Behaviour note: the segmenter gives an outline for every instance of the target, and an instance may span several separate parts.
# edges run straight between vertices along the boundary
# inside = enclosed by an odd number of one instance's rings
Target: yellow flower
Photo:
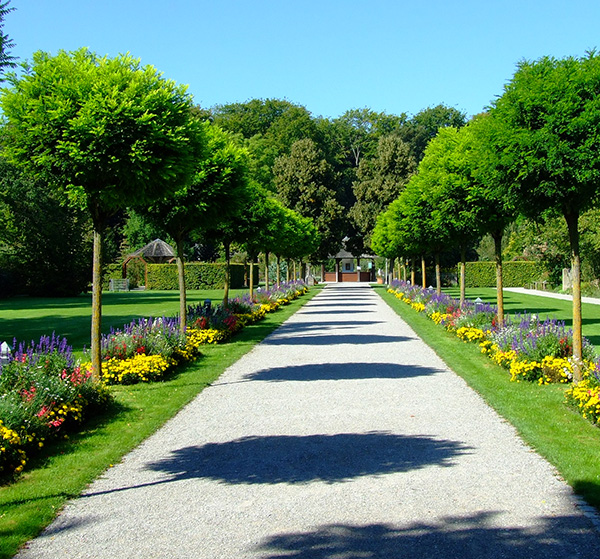
[[[456,330],[456,336],[463,340],[465,342],[480,342],[486,339],[486,333],[481,330],[482,329],[471,327],[461,327]]]

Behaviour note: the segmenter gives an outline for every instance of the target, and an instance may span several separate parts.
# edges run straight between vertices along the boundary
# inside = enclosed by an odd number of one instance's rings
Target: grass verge
[[[0,488],[0,559],[11,558],[25,542],[34,537],[53,520],[68,499],[76,497],[92,481],[165,423],[232,364],[269,334],[320,291],[317,286],[295,301],[266,316],[264,320],[245,328],[226,344],[205,347],[199,360],[181,369],[163,382],[109,387],[116,400],[105,413],[87,422],[82,431],[48,448],[45,457],[31,461],[25,474],[15,483]]]
[[[566,482],[590,504],[600,510],[600,467],[598,461],[600,454],[600,429],[592,425],[577,412],[564,405],[564,385],[552,385],[540,386],[536,384],[511,382],[509,374],[480,352],[478,345],[465,343],[433,322],[425,315],[417,312],[391,294],[387,293],[384,287],[376,287],[377,292],[392,309],[405,320],[451,369],[465,380],[485,401],[514,426],[524,441],[554,465]]]
[[[17,297],[6,299],[0,299],[0,342],[5,340],[11,345],[14,337],[19,341],[39,340],[41,335],[50,335],[54,330],[60,337],[66,337],[77,355],[81,357],[83,347],[90,345],[91,311],[91,294],[83,294],[77,297],[61,298]],[[150,317],[173,316],[179,313],[179,291],[155,291],[103,292],[102,319],[102,331],[107,334],[112,326],[117,328],[141,317]],[[208,299],[218,302],[223,298],[223,289],[218,290],[188,290],[187,295],[188,304],[196,304]],[[230,298],[249,292],[247,290],[237,289],[230,292]]]

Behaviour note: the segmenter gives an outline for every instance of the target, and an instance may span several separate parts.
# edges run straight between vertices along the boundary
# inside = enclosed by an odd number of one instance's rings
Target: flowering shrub
[[[496,323],[496,308],[486,303],[466,301],[461,309],[458,301],[445,294],[437,295],[433,290],[423,289],[400,282],[394,282],[388,290],[420,312],[425,312],[431,320],[454,332],[462,341],[479,343],[482,353],[486,354],[495,362],[510,372],[512,381],[528,380],[545,384],[553,382],[567,382],[572,380],[573,368],[569,360],[572,356],[572,331],[566,329],[564,322],[548,318],[541,322],[536,316],[525,314],[507,318],[504,325],[500,326]],[[589,365],[595,358],[594,350],[587,340],[584,340],[583,362]]]
[[[53,335],[40,338],[39,343],[14,343],[15,348],[8,362],[0,366],[0,436],[2,440],[0,448],[0,477],[5,478],[22,471],[28,456],[44,445],[44,441],[56,437],[60,433],[79,424],[91,408],[105,404],[109,397],[106,391],[92,381],[90,373],[75,363],[71,349],[65,338],[61,339]]]
[[[127,384],[159,380],[177,364],[195,359],[200,353],[200,347],[205,344],[223,342],[246,324],[262,319],[267,311],[278,308],[283,301],[288,301],[307,291],[302,282],[296,282],[264,293],[254,301],[246,297],[231,299],[229,307],[207,303],[190,308],[188,315],[191,325],[184,336],[179,333],[179,318],[142,319],[130,323],[103,336],[101,341],[102,363],[101,385],[91,381],[91,363],[76,364],[66,340],[54,336],[41,338],[38,344],[14,343],[15,349],[9,361],[0,366],[0,479],[6,479],[23,471],[29,456],[43,446],[46,441],[81,423],[92,408],[106,404],[110,398],[105,384]]]
[[[496,308],[484,303],[466,302],[460,309],[459,302],[446,295],[436,295],[432,290],[424,290],[396,280],[388,291],[420,312],[424,311],[430,319],[452,331],[465,342],[478,342],[482,352],[496,363],[510,372],[511,380],[517,382],[524,381],[537,382],[541,385],[553,383],[568,383],[573,380],[572,341],[572,331],[566,329],[564,322],[548,318],[541,322],[536,316],[525,314],[507,318],[504,325],[499,326],[496,321]],[[567,402],[579,409],[583,416],[595,423],[600,423],[600,364],[591,344],[584,337],[583,344],[583,380],[567,389],[565,396]]]
[[[241,325],[239,325],[236,316],[229,308],[222,305],[212,305],[211,301],[207,300],[202,304],[188,307],[187,315],[188,327],[192,329],[203,330],[217,330],[222,332],[226,335],[225,339],[236,331],[240,329]]]
[[[107,361],[111,359],[127,359],[139,355],[161,355],[168,358],[174,355],[179,350],[185,347],[185,337],[179,332],[179,319],[175,317],[163,317],[158,319],[150,318],[145,318],[134,321],[116,330],[112,327],[109,334],[102,336],[101,345],[102,359]]]

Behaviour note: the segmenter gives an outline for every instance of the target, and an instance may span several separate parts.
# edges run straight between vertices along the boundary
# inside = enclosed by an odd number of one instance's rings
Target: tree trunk
[[[254,260],[251,256],[249,266],[250,266],[249,279],[249,295],[251,300],[253,300],[254,288]]]
[[[497,318],[498,326],[502,326],[504,323],[504,312],[503,293],[502,248],[502,243],[503,231],[500,230],[492,233],[492,237],[494,241],[495,252],[496,274],[497,302]]]
[[[180,331],[182,335],[185,335],[187,323],[187,303],[186,290],[185,273],[183,247],[183,240],[180,236],[176,241],[177,258],[176,258],[178,273],[178,280],[180,300],[180,307],[179,311],[180,321]]]
[[[265,287],[268,292],[269,289],[269,253],[267,250],[265,253]]]
[[[278,289],[280,286],[281,264],[281,259],[279,255],[276,255],[276,285]]]
[[[578,224],[579,212],[573,212],[564,214],[568,229],[571,252],[572,278],[573,318],[573,364],[574,374],[573,381],[577,383],[582,380],[582,318],[581,295],[581,265],[579,247],[579,237]]]
[[[92,309],[91,332],[91,346],[92,376],[94,381],[100,382],[102,376],[101,363],[101,340],[102,292],[101,276],[102,266],[102,236],[101,227],[95,224],[93,234],[93,259],[92,282]]]
[[[402,260],[402,264],[401,268],[402,276],[403,281],[406,282],[407,280],[407,265],[408,261],[403,258]]]
[[[415,286],[415,259],[413,258],[412,257],[410,261],[411,265],[411,285]]]
[[[230,242],[224,242],[225,257],[226,261],[225,272],[225,279],[223,300],[223,304],[226,308],[228,305],[229,292],[230,284]]]
[[[298,279],[297,276],[297,262],[294,258],[293,265],[293,273],[294,281]]]
[[[440,257],[439,253],[435,253],[435,264],[436,286],[436,291],[437,295],[441,295],[441,274]]]
[[[465,302],[466,296],[465,278],[466,260],[466,247],[461,245],[460,250],[461,255],[460,270],[460,308],[462,308]]]
[[[421,255],[422,280],[422,287],[424,290],[427,286],[426,279],[426,266],[425,257]]]

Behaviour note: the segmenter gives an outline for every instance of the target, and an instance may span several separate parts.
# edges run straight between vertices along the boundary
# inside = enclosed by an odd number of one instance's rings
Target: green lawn
[[[54,331],[62,337],[66,337],[76,354],[80,355],[84,346],[90,346],[91,313],[91,293],[72,298],[50,298],[16,297],[8,299],[0,299],[0,342],[5,341],[12,345],[14,337],[19,341],[37,341],[43,335],[49,335]],[[108,292],[103,294],[103,332],[109,332],[111,327],[120,327],[136,318],[170,316],[178,314],[179,308],[179,291],[132,291],[130,292]],[[218,302],[223,298],[223,290],[190,290],[187,295],[189,304],[195,304],[208,299]],[[231,290],[230,296],[234,297],[248,291],[247,290]]]
[[[266,316],[264,320],[245,328],[226,344],[204,347],[202,358],[183,368],[163,382],[109,387],[116,400],[103,415],[87,422],[83,431],[61,442],[49,446],[44,457],[30,462],[26,471],[17,482],[0,488],[0,559],[11,558],[23,543],[34,537],[51,522],[68,499],[75,497],[94,479],[155,431],[214,380],[226,369],[319,292],[318,286],[302,297]],[[78,324],[84,325],[87,334],[89,320],[83,299],[77,298],[69,300],[21,300],[24,314],[32,319],[36,326],[28,329],[22,316],[18,332],[29,331],[33,336],[50,331],[58,323],[62,333],[73,332],[79,344],[86,336],[77,333]],[[174,314],[177,308],[177,293],[134,292],[125,294],[110,294],[106,299],[109,315],[120,325],[125,320],[149,314]],[[8,308],[13,315],[19,315],[17,301],[12,299],[10,306],[3,302],[2,318],[4,327],[11,322],[3,312]],[[220,298],[220,292],[192,292],[191,301],[200,301],[210,297]],[[52,304],[51,308],[44,308],[44,301]]]
[[[423,313],[418,313],[381,287],[377,291],[383,298],[446,363],[455,372],[460,376],[495,409],[514,426],[525,441],[555,466],[565,480],[591,504],[600,509],[600,429],[592,425],[579,414],[564,404],[565,385],[554,385],[540,386],[536,384],[510,382],[510,375],[481,353],[477,344],[467,344],[432,321]],[[507,303],[512,313],[524,308],[532,312],[565,318],[570,311],[570,302],[529,295],[507,293]],[[600,316],[600,307],[587,304],[583,311],[587,319],[584,333],[597,331],[597,321]],[[485,300],[491,300],[496,292],[491,289],[468,290],[468,299],[479,297]]]

